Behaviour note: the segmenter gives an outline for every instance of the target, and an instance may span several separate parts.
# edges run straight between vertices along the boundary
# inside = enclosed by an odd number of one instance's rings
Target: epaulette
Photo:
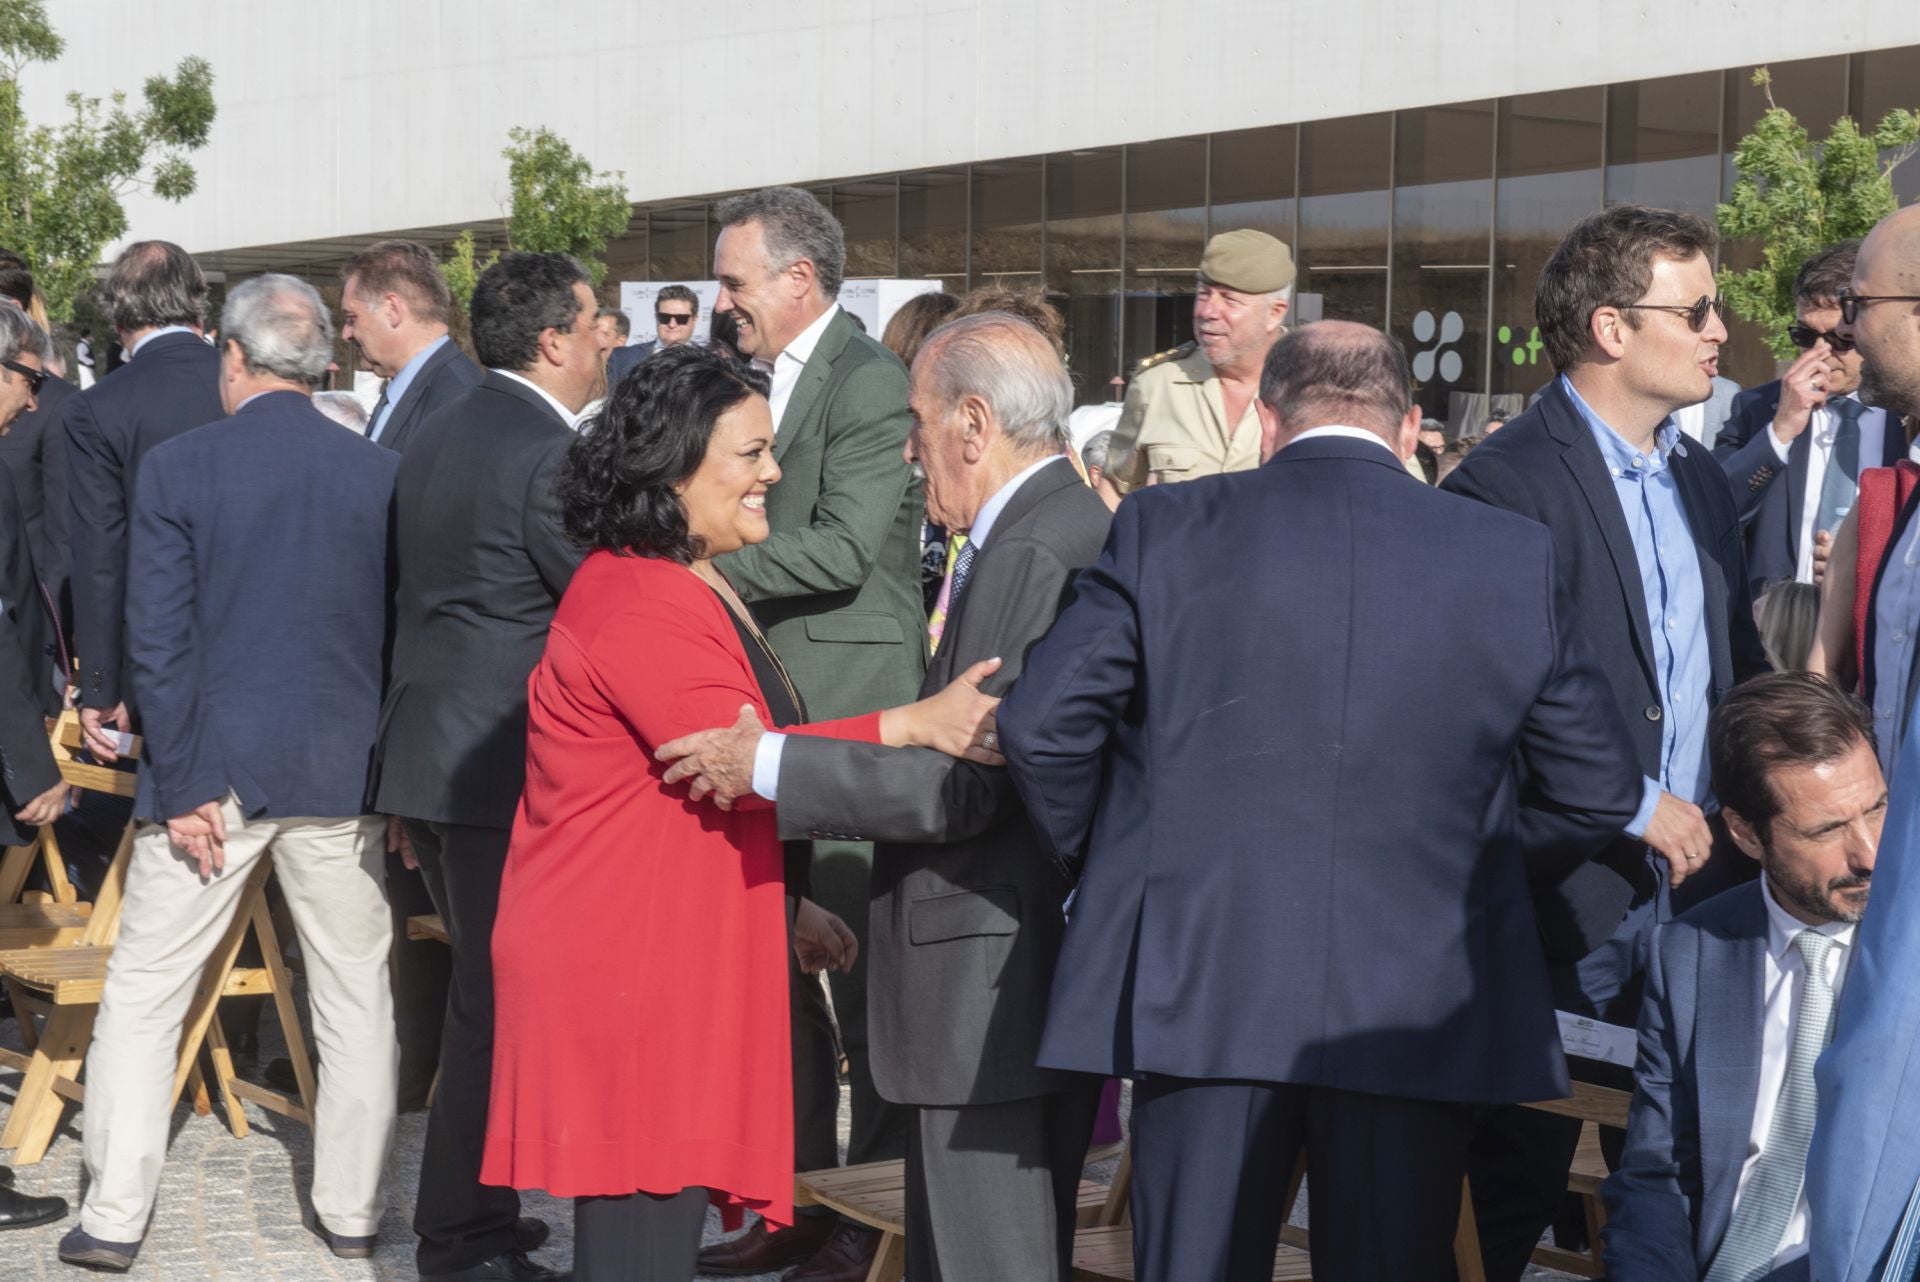
[[[1150,356],[1140,361],[1133,370],[1133,375],[1137,376],[1145,371],[1162,364],[1183,359],[1197,350],[1197,342],[1191,340],[1176,347]]]

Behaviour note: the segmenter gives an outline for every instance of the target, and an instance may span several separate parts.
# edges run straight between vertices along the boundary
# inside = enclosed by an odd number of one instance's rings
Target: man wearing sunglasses
[[[1632,733],[1645,790],[1639,812],[1622,836],[1563,880],[1534,888],[1535,912],[1559,1009],[1631,1029],[1638,1019],[1640,962],[1653,929],[1752,864],[1711,828],[1702,811],[1713,810],[1705,737],[1709,712],[1738,681],[1769,670],[1755,629],[1735,505],[1724,474],[1704,447],[1682,435],[1675,412],[1708,398],[1726,331],[1711,264],[1715,232],[1694,215],[1618,205],[1587,218],[1563,239],[1536,284],[1535,319],[1558,375],[1533,406],[1470,452],[1442,487],[1540,521],[1554,533],[1556,568]],[[1489,1110],[1473,1142],[1471,1181],[1489,1282],[1518,1282],[1534,1246],[1561,1204],[1580,1124],[1522,1107]],[[1529,852],[1548,853],[1566,838],[1545,818],[1522,833]],[[1624,1086],[1617,1066],[1575,1059],[1572,1075]]]
[[[690,287],[674,283],[663,288],[656,297],[654,308],[656,338],[642,343],[614,348],[607,356],[607,387],[610,395],[623,376],[658,350],[692,342],[699,309],[698,297]]]
[[[1856,498],[1860,469],[1889,466],[1907,454],[1907,441],[1898,421],[1859,400],[1863,359],[1850,340],[1836,331],[1841,327],[1840,299],[1853,275],[1859,242],[1847,241],[1815,254],[1801,266],[1794,285],[1796,320],[1789,332],[1801,353],[1780,379],[1739,395],[1713,450],[1731,481],[1745,536],[1749,585],[1756,596],[1769,583],[1787,579],[1819,583],[1834,536]]]

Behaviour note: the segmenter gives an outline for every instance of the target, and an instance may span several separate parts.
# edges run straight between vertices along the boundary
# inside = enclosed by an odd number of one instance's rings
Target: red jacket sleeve
[[[880,710],[868,713],[834,720],[782,727],[780,733],[839,739],[876,744],[880,743]]]

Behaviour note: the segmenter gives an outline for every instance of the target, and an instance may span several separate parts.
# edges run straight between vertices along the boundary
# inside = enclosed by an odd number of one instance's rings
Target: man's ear
[[[1419,434],[1424,420],[1422,408],[1417,404],[1412,405],[1400,423],[1396,436],[1395,453],[1404,460],[1416,454]]]
[[[1263,463],[1271,459],[1278,451],[1283,441],[1284,427],[1277,412],[1256,394],[1254,404],[1260,428],[1260,458]]]
[[[1764,865],[1765,844],[1751,823],[1737,812],[1723,807],[1722,812],[1730,835],[1735,843],[1747,856]]]

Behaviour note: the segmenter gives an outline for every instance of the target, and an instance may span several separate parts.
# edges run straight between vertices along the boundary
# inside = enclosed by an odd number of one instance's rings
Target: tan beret
[[[1292,284],[1295,278],[1295,266],[1288,245],[1274,237],[1256,230],[1240,229],[1219,234],[1209,239],[1199,269],[1200,276],[1211,283],[1244,293],[1261,294],[1275,292]]]

